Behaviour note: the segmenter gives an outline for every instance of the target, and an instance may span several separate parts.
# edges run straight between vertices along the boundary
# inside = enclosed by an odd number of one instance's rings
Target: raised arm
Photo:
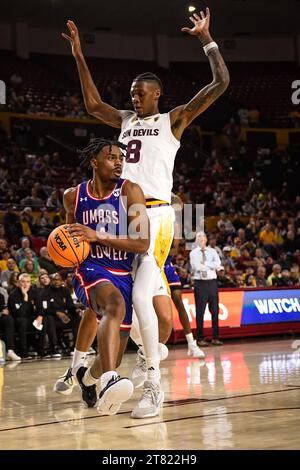
[[[102,101],[102,100],[93,80],[83,55],[80,40],[78,29],[73,21],[68,20],[67,24],[70,34],[70,36],[62,32],[63,37],[68,40],[72,48],[72,53],[76,61],[81,84],[82,91],[86,109],[89,114],[109,125],[120,129],[122,121],[122,112]]]
[[[206,8],[206,15],[203,11],[199,12],[201,17],[194,13],[190,18],[194,25],[193,28],[183,27],[182,31],[198,38],[203,47],[212,44],[206,51],[209,61],[213,78],[212,82],[207,85],[198,92],[189,102],[174,109],[170,113],[172,131],[175,137],[179,140],[184,130],[193,120],[207,109],[218,97],[224,93],[229,83],[229,73],[222,56],[219,51],[210,34],[209,29],[210,15],[209,8]]]

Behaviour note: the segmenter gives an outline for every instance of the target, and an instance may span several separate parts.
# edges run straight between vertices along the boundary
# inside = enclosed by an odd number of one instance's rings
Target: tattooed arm
[[[184,130],[193,120],[207,109],[226,89],[229,83],[229,73],[224,61],[218,49],[214,48],[208,51],[208,57],[213,77],[212,82],[207,85],[202,89],[187,103],[174,109],[170,112],[171,126],[174,135],[179,141]],[[197,14],[193,14],[190,19],[194,24],[194,28],[182,28],[182,31],[198,38],[204,46],[213,41],[209,31],[210,12],[206,7],[206,16],[202,10],[200,13],[201,19]]]

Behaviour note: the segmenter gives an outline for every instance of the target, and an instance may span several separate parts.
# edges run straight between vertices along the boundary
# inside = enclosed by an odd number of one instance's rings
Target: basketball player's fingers
[[[200,15],[202,20],[205,19],[205,15],[203,11],[200,11]]]
[[[72,38],[71,40],[71,37],[70,37],[64,33],[61,33],[62,36],[70,42],[71,42]]]
[[[195,26],[196,22],[196,21],[194,17],[192,16],[189,17],[189,18],[194,24]]]
[[[198,21],[202,19],[197,15],[199,14],[193,13],[193,17]]]
[[[72,30],[74,30],[77,34],[78,32],[78,30],[75,24],[72,20],[69,20],[70,26],[71,24]]]
[[[210,10],[207,6],[206,8],[206,17],[209,21],[210,17]]]
[[[189,33],[191,31],[190,28],[186,27],[184,27],[180,29],[182,30],[180,31],[184,32],[188,32]]]

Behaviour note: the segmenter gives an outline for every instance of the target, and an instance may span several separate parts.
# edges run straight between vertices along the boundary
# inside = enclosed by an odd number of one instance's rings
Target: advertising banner
[[[300,289],[281,289],[279,290],[233,291],[227,291],[219,292],[219,327],[237,327],[251,325],[290,322],[300,322]],[[195,301],[193,292],[183,292],[182,295],[184,305],[190,321],[191,328],[196,328],[196,314]],[[173,331],[181,331],[182,329],[177,310],[172,302],[173,314]],[[207,305],[204,318],[204,328],[211,328],[211,316]]]
[[[241,316],[244,291],[234,291],[230,292],[219,292],[219,327],[240,327],[241,321]],[[182,292],[183,302],[189,318],[191,328],[196,328],[196,322],[195,320],[196,316],[195,301],[193,292]],[[182,330],[182,328],[177,310],[172,302],[173,314],[173,330]],[[211,327],[211,316],[207,307],[205,312],[204,321],[204,327],[207,328]]]
[[[244,292],[244,300],[243,304],[241,325],[249,325],[265,323],[291,322],[300,321],[300,290],[280,290]]]

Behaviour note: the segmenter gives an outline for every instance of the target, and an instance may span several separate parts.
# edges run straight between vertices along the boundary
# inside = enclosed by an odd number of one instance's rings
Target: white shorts
[[[153,297],[158,296],[166,296],[171,297],[171,293],[168,282],[165,275],[164,271],[162,270],[157,280]]]

